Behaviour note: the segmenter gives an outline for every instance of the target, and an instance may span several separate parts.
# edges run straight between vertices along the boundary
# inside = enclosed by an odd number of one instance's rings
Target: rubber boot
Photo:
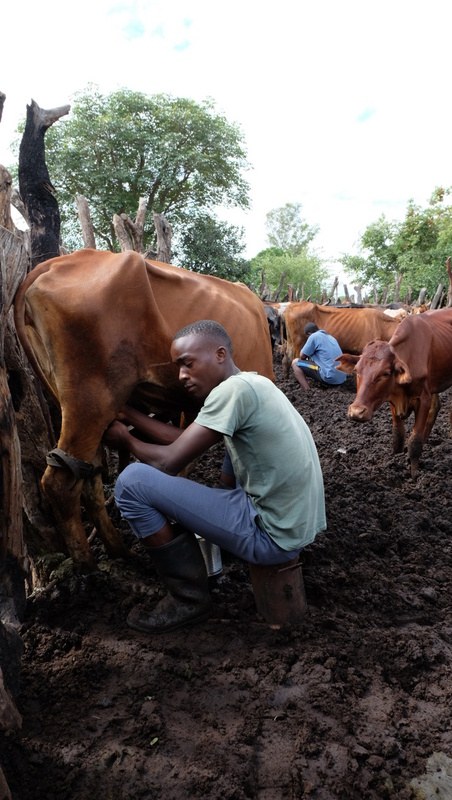
[[[206,567],[201,551],[194,534],[185,531],[168,543],[151,551],[157,569],[168,590],[168,594],[158,602],[154,609],[150,612],[140,606],[133,609],[127,617],[127,624],[132,629],[149,633],[158,633],[168,631],[203,620],[209,616],[211,605]]]

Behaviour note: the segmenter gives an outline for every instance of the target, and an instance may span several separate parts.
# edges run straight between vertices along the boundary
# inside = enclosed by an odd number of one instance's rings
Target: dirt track
[[[293,377],[284,381],[278,365],[277,382],[309,423],[319,450],[326,486],[328,531],[304,552],[302,560],[309,612],[299,629],[273,631],[257,617],[246,566],[223,553],[224,575],[211,583],[215,612],[210,620],[186,631],[152,637],[130,631],[123,620],[135,601],[162,590],[147,556],[135,545],[136,563],[110,562],[96,543],[100,572],[87,578],[69,577],[30,600],[23,635],[26,648],[18,707],[23,715],[23,731],[0,739],[0,758],[15,800],[161,800],[269,800],[311,798],[318,800],[367,800],[452,797],[452,611],[451,606],[452,450],[447,413],[452,391],[442,395],[444,404],[422,459],[420,476],[412,482],[405,455],[390,455],[390,416],[384,407],[372,422],[362,426],[347,421],[346,408],[353,395],[343,387],[300,393]],[[215,482],[220,458],[218,449],[197,468],[197,479]],[[434,780],[420,788],[430,757]]]

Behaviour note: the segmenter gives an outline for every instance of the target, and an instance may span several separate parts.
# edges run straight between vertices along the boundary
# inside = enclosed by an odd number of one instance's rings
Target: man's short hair
[[[317,332],[319,329],[317,325],[314,323],[310,322],[305,325],[304,329],[304,333],[307,335]]]
[[[180,338],[190,335],[198,335],[210,339],[223,345],[232,356],[233,348],[231,338],[224,327],[216,321],[212,320],[199,320],[185,326],[181,329],[177,331],[173,337],[173,341]]]

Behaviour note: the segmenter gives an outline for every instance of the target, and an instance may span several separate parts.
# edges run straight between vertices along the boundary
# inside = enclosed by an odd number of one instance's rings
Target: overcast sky
[[[33,99],[44,109],[72,103],[73,96],[92,82],[105,92],[126,88],[152,94],[163,92],[200,101],[210,96],[215,102],[217,111],[242,128],[252,170],[247,176],[251,186],[252,210],[232,215],[228,220],[246,228],[246,256],[251,257],[268,245],[265,227],[266,212],[289,203],[301,203],[306,221],[321,227],[314,244],[332,264],[342,253],[355,251],[360,234],[383,213],[390,219],[402,219],[410,198],[425,206],[435,186],[452,186],[451,38],[452,6],[449,0],[258,0],[117,0],[79,0],[75,3],[63,3],[59,0],[27,0],[21,3],[7,2],[2,10],[2,44],[0,50],[0,90],[7,94],[0,129],[0,163],[11,164],[10,144],[16,125],[26,117],[26,105]]]

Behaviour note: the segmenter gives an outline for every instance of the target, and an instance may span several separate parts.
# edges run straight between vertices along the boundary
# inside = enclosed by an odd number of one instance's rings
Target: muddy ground
[[[325,479],[328,528],[303,554],[302,564],[309,611],[299,628],[272,630],[257,614],[246,565],[223,553],[224,575],[211,581],[214,609],[211,619],[193,628],[153,637],[128,630],[124,619],[134,603],[163,592],[148,557],[135,545],[136,563],[110,562],[97,541],[93,541],[100,573],[84,578],[68,577],[30,598],[22,632],[25,648],[19,709],[23,716],[22,731],[0,739],[0,759],[15,800],[188,800],[271,800],[305,798],[320,800],[367,800],[452,797],[452,611],[451,607],[452,451],[448,419],[449,391],[422,459],[420,476],[414,481],[409,476],[406,455],[391,456],[389,409],[382,408],[371,423],[361,425],[347,421],[346,408],[354,395],[343,386],[301,394],[292,376],[285,380],[277,364],[277,383],[308,422],[317,444]],[[222,454],[218,449],[197,467],[197,478],[214,483]],[[430,784],[421,777],[430,769]]]

